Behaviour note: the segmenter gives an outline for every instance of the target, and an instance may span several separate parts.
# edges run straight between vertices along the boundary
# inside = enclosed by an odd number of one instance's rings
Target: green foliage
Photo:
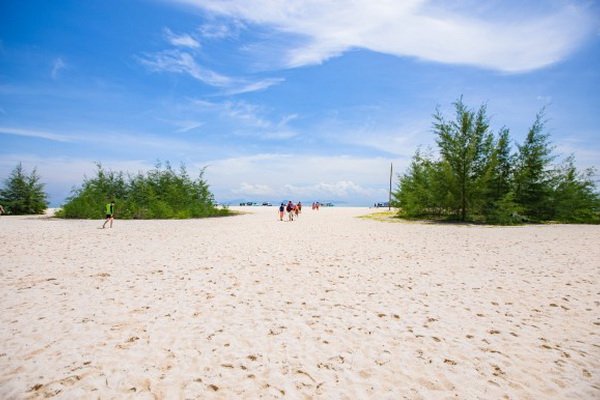
[[[454,204],[446,204],[447,208],[457,210],[460,221],[466,221],[468,212],[477,206],[481,191],[485,184],[488,155],[491,150],[491,136],[489,132],[489,120],[486,115],[486,107],[482,105],[477,112],[466,107],[461,98],[455,103],[456,117],[454,121],[446,121],[438,110],[434,116],[434,133],[438,136],[437,141],[441,156],[441,162],[445,164],[445,172],[453,184],[447,188],[452,193],[447,199]]]
[[[544,130],[543,111],[537,115],[534,123],[530,129],[523,145],[517,145],[518,151],[516,158],[516,166],[514,179],[515,193],[516,201],[524,207],[524,212],[534,220],[538,221],[547,220],[552,218],[552,213],[548,201],[551,195],[550,174],[549,167],[555,156],[552,155],[552,148],[549,143],[549,135],[542,132]]]
[[[167,161],[164,168],[159,162],[155,168],[145,174],[139,173],[134,175],[106,170],[98,163],[96,176],[90,179],[86,178],[80,188],[74,189],[73,194],[56,216],[66,218],[79,218],[100,219],[105,217],[105,205],[112,200],[116,201],[115,212],[116,218],[127,219],[177,219],[198,218],[225,215],[229,215],[229,210],[216,208],[213,204],[213,197],[207,184],[203,179],[203,170],[196,180],[192,180],[187,172],[186,168],[182,165],[179,171],[175,171]]]
[[[498,135],[498,138],[490,154],[490,158],[488,163],[487,178],[488,185],[486,195],[487,204],[494,203],[504,198],[511,190],[513,173],[514,155],[511,155],[509,130],[503,127]]]
[[[29,176],[23,169],[21,163],[18,164],[5,181],[5,185],[0,191],[0,201],[7,214],[18,215],[37,214],[41,214],[48,208],[47,195],[44,189],[44,184],[40,182],[40,178],[35,167]]]
[[[465,106],[461,98],[455,104],[455,119],[447,121],[438,110],[434,116],[433,130],[437,137],[439,157],[434,157],[432,151],[425,155],[418,149],[407,172],[400,176],[397,190],[393,194],[393,204],[400,209],[399,216],[407,218],[428,218],[483,222],[499,224],[513,224],[548,221],[598,223],[600,219],[600,201],[593,178],[594,170],[577,171],[573,156],[569,157],[562,165],[554,169],[551,164],[556,157],[549,142],[549,135],[544,132],[544,112],[539,112],[522,145],[517,144],[517,152],[511,153],[509,129],[503,128],[495,135],[490,131],[486,107],[482,106],[476,111]]]
[[[523,215],[523,207],[516,203],[514,192],[510,191],[494,202],[491,208],[489,208],[484,216],[484,221],[488,223],[506,225],[515,225],[524,223],[529,221],[527,217]]]
[[[552,197],[549,201],[553,218],[559,221],[578,223],[600,223],[600,196],[594,191],[595,187],[593,177],[595,174],[595,169],[591,168],[579,173],[574,165],[575,161],[573,155],[570,155],[554,173],[551,181],[553,186]]]
[[[432,180],[430,175],[432,171],[430,164],[431,162],[427,156],[421,156],[420,150],[417,151],[407,173],[401,177],[399,186],[403,189],[392,193],[392,199],[394,206],[400,208],[408,216],[418,216],[423,214],[432,209],[434,203],[431,194],[435,192],[431,188]]]

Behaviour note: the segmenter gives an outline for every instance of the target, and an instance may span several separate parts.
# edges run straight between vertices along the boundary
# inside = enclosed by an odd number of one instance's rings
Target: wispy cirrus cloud
[[[57,79],[59,75],[60,71],[67,67],[67,65],[62,58],[59,57],[54,60],[52,64],[51,78],[53,79]]]
[[[287,139],[297,135],[290,126],[291,122],[299,116],[296,114],[287,114],[283,116],[275,117],[269,115],[271,110],[267,107],[261,105],[239,100],[228,100],[220,102],[215,102],[199,99],[195,99],[189,104],[190,111],[219,118],[222,122],[231,126],[234,132],[244,136],[252,136],[264,139]]]
[[[104,146],[112,147],[112,143],[118,143],[124,149],[130,148],[139,150],[144,149],[149,150],[154,149],[158,149],[174,151],[195,149],[199,151],[206,149],[206,146],[193,143],[185,140],[148,134],[125,131],[116,131],[108,129],[103,129],[75,131],[69,132],[65,134],[59,134],[46,130],[40,130],[25,128],[18,128],[7,126],[0,126],[0,135],[4,134],[11,135],[34,138],[51,141],[78,144],[92,144],[97,147]],[[181,132],[189,131],[200,126],[201,122],[187,121],[180,125]]]
[[[169,72],[185,74],[210,86],[221,89],[221,95],[231,95],[265,90],[271,86],[276,85],[284,81],[282,78],[271,78],[255,80],[227,76],[211,70],[198,63],[193,55],[185,51],[174,49],[164,51],[157,53],[148,53],[137,59],[146,67],[155,72]]]
[[[233,85],[233,80],[229,77],[217,73],[200,65],[189,52],[174,50],[166,50],[158,53],[146,54],[138,60],[151,70],[157,72],[170,72],[187,74],[200,81],[211,86],[220,87],[228,87]]]
[[[279,84],[285,79],[277,78],[253,79],[227,76],[204,66],[198,62],[197,57],[198,52],[201,48],[200,38],[196,38],[197,34],[175,34],[169,29],[165,27],[164,32],[165,39],[173,48],[153,53],[146,53],[141,56],[137,57],[138,61],[153,72],[169,72],[187,75],[210,86],[220,89],[220,95],[232,95],[265,90],[271,86]],[[205,24],[200,27],[198,31],[201,38],[220,39],[230,35],[229,25],[221,24],[217,25],[211,24]]]
[[[281,83],[285,80],[282,78],[268,78],[255,81],[249,81],[244,79],[238,80],[238,82],[230,88],[224,90],[222,94],[227,95],[232,95],[252,92],[261,91],[265,90],[270,87]]]
[[[201,47],[200,43],[189,34],[185,34],[177,35],[173,33],[170,29],[166,28],[164,29],[165,35],[169,43],[177,47],[184,47],[196,49]]]
[[[38,138],[52,141],[61,142],[68,142],[73,141],[72,137],[65,135],[57,134],[52,132],[48,132],[41,130],[26,129],[3,126],[0,126],[0,133],[4,134]]]
[[[229,22],[213,20],[202,24],[198,29],[198,33],[199,32],[203,39],[222,39],[226,38],[237,37],[240,31],[246,26],[238,20],[228,21]]]
[[[435,62],[470,65],[509,72],[521,72],[537,69],[558,62],[577,48],[594,30],[594,16],[588,12],[583,2],[542,0],[534,6],[525,2],[498,0],[486,2],[485,7],[478,2],[443,2],[435,0],[376,1],[366,0],[347,1],[339,0],[320,1],[312,0],[285,1],[245,0],[232,1],[210,0],[172,0],[181,3],[186,3],[218,15],[269,27],[277,33],[277,41],[282,34],[294,35],[296,39],[290,40],[288,49],[280,54],[282,63],[288,67],[317,64],[353,48],[361,48],[402,57],[408,56]],[[298,37],[305,38],[300,43]]]
[[[182,133],[186,133],[195,129],[199,128],[205,124],[202,122],[197,121],[193,120],[184,120],[182,121],[175,121],[172,123],[178,127],[177,131],[175,132]]]

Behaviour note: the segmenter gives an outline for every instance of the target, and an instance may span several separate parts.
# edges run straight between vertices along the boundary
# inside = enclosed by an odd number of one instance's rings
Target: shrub
[[[41,214],[48,208],[47,195],[44,189],[44,184],[40,182],[40,178],[35,167],[29,176],[23,169],[21,163],[18,164],[5,181],[5,185],[0,191],[0,201],[7,214],[17,215],[36,214]]]
[[[213,204],[213,197],[208,185],[203,179],[203,170],[196,180],[192,180],[187,173],[186,168],[182,165],[179,171],[175,171],[167,161],[164,168],[159,162],[156,167],[145,174],[139,173],[133,175],[104,169],[101,164],[97,164],[96,176],[92,178],[85,178],[81,187],[74,189],[72,196],[68,198],[67,202],[57,214],[58,217],[73,218],[100,219],[104,217],[105,204],[114,200],[116,204],[115,211],[115,217],[123,219],[176,219],[197,218],[225,215],[229,215],[229,209],[217,209]]]

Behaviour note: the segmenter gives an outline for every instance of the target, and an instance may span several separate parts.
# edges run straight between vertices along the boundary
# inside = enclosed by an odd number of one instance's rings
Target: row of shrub
[[[81,187],[74,189],[72,195],[68,198],[66,204],[57,212],[56,217],[67,218],[99,219],[105,217],[107,203],[115,201],[115,217],[121,219],[177,219],[198,218],[229,215],[230,211],[226,208],[219,208],[214,203],[214,198],[207,184],[203,178],[203,170],[195,180],[190,177],[183,164],[177,172],[168,162],[163,166],[160,162],[151,170],[145,173],[132,174],[119,171],[106,170],[98,163],[96,174],[93,178],[85,178]]]

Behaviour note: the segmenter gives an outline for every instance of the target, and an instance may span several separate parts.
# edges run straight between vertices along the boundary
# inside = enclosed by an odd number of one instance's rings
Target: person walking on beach
[[[3,207],[2,206],[1,204],[0,207],[0,216],[5,213],[5,211]]]
[[[294,205],[290,200],[287,205],[286,210],[288,213],[288,215],[289,221],[293,221],[293,215]]]
[[[111,228],[113,227],[114,213],[114,209],[115,203],[116,202],[112,201],[110,203],[106,204],[106,219],[102,227],[104,229],[107,223],[110,222],[109,227]]]
[[[283,221],[284,211],[285,213],[285,207],[284,203],[281,203],[279,209],[279,213],[280,221]]]

